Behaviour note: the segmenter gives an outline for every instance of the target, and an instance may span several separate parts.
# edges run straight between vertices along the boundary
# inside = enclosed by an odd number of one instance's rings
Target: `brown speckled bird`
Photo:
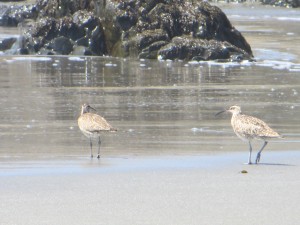
[[[264,140],[264,143],[262,147],[257,154],[256,160],[256,164],[260,161],[261,153],[267,144],[269,139],[274,138],[279,138],[283,137],[271,128],[263,121],[255,117],[250,116],[242,114],[241,112],[241,108],[238,106],[231,106],[230,108],[224,111],[222,111],[216,114],[217,115],[224,112],[228,112],[232,113],[231,124],[233,129],[235,133],[240,139],[244,141],[248,141],[249,145],[249,157],[248,164],[252,164],[251,159],[252,147],[250,142],[254,139]]]
[[[92,146],[92,138],[98,138],[98,153],[97,158],[100,158],[100,147],[101,143],[100,136],[100,132],[113,132],[118,131],[110,125],[104,118],[97,114],[91,113],[90,111],[91,109],[97,111],[89,105],[87,104],[83,104],[82,106],[80,118],[79,116],[78,121],[78,125],[83,134],[90,139],[91,157],[93,157]]]

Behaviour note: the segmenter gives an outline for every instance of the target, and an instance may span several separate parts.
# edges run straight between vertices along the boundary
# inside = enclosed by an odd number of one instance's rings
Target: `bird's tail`
[[[117,129],[115,128],[110,128],[110,130],[108,131],[113,132],[117,132]]]

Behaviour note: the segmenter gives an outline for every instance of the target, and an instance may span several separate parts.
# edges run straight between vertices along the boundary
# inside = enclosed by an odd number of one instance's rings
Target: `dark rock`
[[[224,13],[217,6],[212,6],[206,2],[199,2],[177,1],[173,0],[165,1],[150,1],[149,2],[137,1],[124,7],[117,8],[122,11],[117,13],[119,16],[124,14],[131,15],[132,19],[128,20],[125,27],[122,23],[120,26],[124,33],[121,39],[123,43],[124,51],[126,56],[136,57],[157,58],[156,51],[162,58],[175,59],[191,59],[195,57],[205,60],[230,58],[233,53],[227,49],[222,48],[225,42],[236,48],[235,51],[243,55],[245,59],[252,57],[252,53],[251,48],[239,31],[233,27]],[[155,46],[150,46],[157,41],[156,50],[150,51]],[[168,45],[163,46],[161,41]],[[134,20],[137,16],[139,21]],[[171,39],[172,43],[168,44]],[[161,49],[157,49],[159,45]]]
[[[58,22],[57,27],[57,32],[59,36],[63,36],[69,38],[73,41],[74,41],[83,37],[86,33],[85,29],[81,28],[75,23],[73,22],[72,18],[68,17],[63,17],[63,18],[59,20],[55,20]]]
[[[94,2],[91,0],[64,0],[60,1],[54,0],[37,0],[36,7],[39,12],[39,16],[42,17],[47,17],[60,18],[65,16],[69,16],[80,10],[86,10],[91,11],[94,7]]]
[[[45,42],[46,40],[50,40],[54,38],[58,35],[59,31],[58,30],[59,22],[53,18],[47,17],[45,18],[43,18],[38,21],[35,26],[28,30],[28,36],[33,36],[31,37],[36,38],[40,37],[42,38],[42,42]]]
[[[248,59],[252,57],[244,51],[238,48],[227,42],[221,42],[214,40],[209,40],[195,39],[189,36],[183,36],[181,37],[177,37],[173,38],[171,43],[161,48],[158,53],[160,59],[168,59],[175,60],[173,59],[192,60],[199,60],[197,61],[206,60],[228,59],[228,61],[238,61],[234,56],[238,55],[242,55],[244,59]]]
[[[169,39],[167,33],[160,29],[156,29],[158,30],[147,30],[143,32],[133,36],[132,38],[128,38],[128,41],[125,41],[126,38],[124,38],[123,45],[124,48],[127,53],[127,56],[135,56],[135,57],[142,52],[146,52],[153,43],[162,41],[166,44]]]
[[[181,13],[178,7],[177,8],[175,4],[168,4],[158,3],[148,14],[148,20],[147,20],[143,23],[138,24],[138,30],[143,31],[141,30],[149,29],[158,28],[162,29],[167,32],[170,38],[183,34],[183,29],[185,29],[181,26],[183,21],[180,21],[181,17]],[[150,23],[147,22],[149,21]]]
[[[228,19],[221,9],[215,6],[211,6],[206,2],[202,2],[198,7],[197,12],[201,15],[198,20],[198,26],[195,26],[197,32],[193,31],[193,36],[205,39],[215,39],[219,41],[226,41],[239,48],[245,50],[248,54],[252,55],[251,47],[250,46],[240,32],[233,27]],[[206,38],[203,37],[202,33],[206,34]]]
[[[251,59],[252,55],[251,48],[239,31],[234,28],[224,13],[219,8],[204,1],[160,0],[66,0],[59,1],[54,0],[37,0],[36,4],[20,10],[7,9],[4,14],[9,16],[1,22],[7,24],[16,25],[26,18],[39,18],[33,26],[28,28],[24,35],[26,40],[18,52],[26,54],[61,54],[108,55],[126,57],[133,57],[154,59],[158,57],[165,59],[229,60],[238,61],[244,59]]]
[[[36,4],[37,10],[38,8],[40,18],[45,17],[50,17],[57,18],[59,14],[60,15],[61,15],[60,11],[61,11],[59,7],[59,1],[53,0],[38,0]]]
[[[15,5],[13,6],[5,7],[4,5],[2,9],[1,10],[0,25],[1,26],[17,26],[18,24],[26,19],[36,19],[38,14],[35,5],[25,5],[23,6],[19,5]]]
[[[90,35],[86,34],[88,35],[86,35],[83,37],[76,40],[76,42],[78,46],[82,46],[89,47],[90,41]],[[88,34],[88,31],[87,32]]]
[[[24,37],[20,36],[17,38],[10,38],[2,40],[2,42],[0,45],[0,47],[2,43],[2,50],[3,50],[5,54],[11,55],[20,54],[29,54],[29,53],[28,49],[24,47],[25,40]]]
[[[156,42],[155,42],[149,45],[149,47],[144,48],[140,54],[139,53],[139,58],[150,59],[156,59],[158,55],[158,51],[169,42],[163,41],[158,41]]]
[[[71,53],[73,49],[73,43],[71,43],[70,39],[65,37],[61,37],[63,36],[55,38],[47,45],[47,48],[61,55],[67,55]]]
[[[97,26],[92,32],[90,41],[90,45],[89,46],[92,52],[93,52],[97,55],[104,55],[107,53],[105,41],[105,38],[103,30],[101,26]]]
[[[130,1],[126,2],[122,1],[118,4],[117,8],[119,9],[116,14],[116,22],[118,23],[122,30],[126,31],[128,30],[135,25],[138,20],[138,13],[135,9],[135,1]]]
[[[2,39],[4,40],[0,41],[0,51],[4,51],[10,49],[17,40],[17,38],[5,38],[7,39]]]
[[[92,12],[89,12],[85,10],[81,10],[79,11],[78,11],[72,15],[72,22],[77,25],[80,29],[85,28],[86,28],[89,30],[93,30],[98,26],[102,26],[99,18],[95,16]]]
[[[28,41],[27,45],[28,49],[32,49],[33,52],[41,52],[40,49],[44,48],[51,50],[51,54],[70,54],[72,51],[74,45],[82,45],[89,48],[93,53],[95,55],[103,55],[107,53],[105,38],[104,32],[101,24],[99,18],[95,17],[91,12],[83,11],[78,11],[71,17],[66,16],[62,18],[58,19],[51,17],[46,17],[40,20],[32,27],[28,30],[26,36]],[[42,54],[46,54],[45,53],[44,49]]]
[[[205,51],[204,40],[197,40],[187,36],[185,37],[177,37],[173,38],[171,43],[163,47],[158,51],[158,55],[160,59],[172,59],[170,60],[179,59],[185,59],[189,60],[193,58],[194,57],[199,57],[205,54]]]
[[[29,51],[27,48],[21,48],[18,50],[18,54],[23,55],[29,55],[30,52]]]
[[[141,50],[155,42],[162,41],[168,41],[169,39],[167,33],[160,29],[156,29],[158,30],[146,30],[134,37],[134,40],[136,43],[138,50]]]

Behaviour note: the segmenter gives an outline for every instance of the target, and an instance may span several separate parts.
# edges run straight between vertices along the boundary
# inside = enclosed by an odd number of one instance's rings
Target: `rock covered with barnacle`
[[[204,1],[160,0],[101,0],[97,1],[87,0],[68,0],[59,2],[55,0],[39,0],[32,6],[27,6],[25,11],[19,10],[17,19],[9,25],[15,25],[21,23],[23,17],[33,21],[29,27],[24,26],[23,40],[18,47],[24,51],[15,51],[16,53],[39,54],[51,54],[67,55],[71,54],[88,55],[109,55],[119,57],[158,59],[207,60],[238,61],[253,58],[250,46],[240,32],[233,27],[228,19],[221,9]]]

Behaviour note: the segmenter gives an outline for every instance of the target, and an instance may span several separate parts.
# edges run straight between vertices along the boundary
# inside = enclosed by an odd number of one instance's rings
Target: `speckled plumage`
[[[250,142],[254,139],[264,140],[264,143],[262,147],[258,153],[256,158],[256,162],[257,164],[260,160],[261,153],[264,148],[267,144],[269,139],[274,138],[281,138],[281,135],[279,134],[271,128],[263,121],[255,117],[250,116],[242,114],[241,109],[239,106],[231,106],[230,108],[224,111],[220,112],[221,113],[226,111],[232,113],[231,124],[234,131],[237,136],[241,139],[245,141],[248,141],[249,145],[249,157],[248,164],[252,164],[251,159],[252,147]]]
[[[78,124],[80,129],[84,134],[85,135],[89,137],[90,135],[97,136],[98,136],[98,133],[102,131],[111,131],[115,129],[104,119],[104,118],[99,115],[91,113],[83,113],[78,119]]]
[[[100,136],[100,132],[113,132],[118,131],[110,125],[102,116],[90,112],[90,109],[94,109],[87,104],[83,104],[82,106],[80,118],[79,116],[78,121],[78,125],[83,134],[90,139],[91,157],[93,157],[92,150],[92,138],[98,138],[98,156],[96,157],[100,158],[100,147],[101,143]]]
[[[233,128],[233,129],[237,136],[244,140],[259,139],[263,139],[263,140],[267,139],[280,137],[280,135],[266,124],[265,122],[255,117],[250,116],[242,114],[233,114],[231,120],[231,124]]]

